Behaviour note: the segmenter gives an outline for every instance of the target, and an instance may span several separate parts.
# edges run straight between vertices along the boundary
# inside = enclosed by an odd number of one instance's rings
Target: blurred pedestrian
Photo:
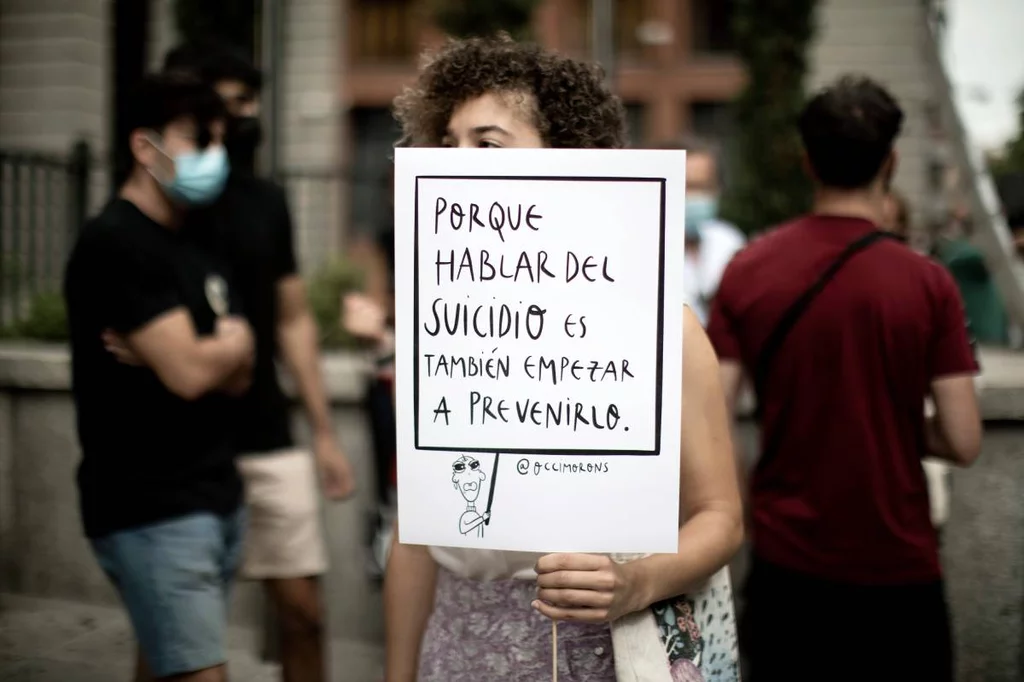
[[[352,255],[360,264],[365,275],[365,285],[362,291],[349,293],[343,298],[341,319],[343,327],[352,335],[370,344],[375,370],[368,380],[364,403],[369,421],[376,481],[375,508],[370,520],[368,536],[369,574],[375,579],[382,579],[391,543],[396,504],[396,422],[393,399],[394,379],[394,261],[395,239],[393,220],[394,167],[390,167],[385,182],[385,193],[388,199],[387,223],[379,226],[371,238],[364,237],[354,246]]]
[[[175,48],[165,57],[165,71],[195,73],[218,92],[228,109],[226,143],[233,169],[223,196],[211,209],[207,225],[196,215],[190,237],[231,264],[238,279],[245,314],[254,328],[257,350],[252,389],[246,394],[234,421],[240,452],[238,466],[246,485],[249,521],[241,573],[247,579],[263,581],[280,629],[280,652],[283,679],[292,682],[318,682],[327,679],[325,621],[321,577],[328,571],[328,554],[322,525],[318,480],[328,500],[347,499],[354,491],[352,467],[339,445],[322,378],[317,325],[309,307],[294,248],[292,221],[283,188],[253,173],[261,136],[259,116],[261,75],[248,58],[226,45],[215,43],[188,43]],[[296,444],[292,433],[289,403],[279,384],[276,360],[281,358],[293,378],[312,432],[312,451]]]
[[[682,447],[679,552],[620,564],[605,556],[586,554],[548,555],[393,544],[385,581],[386,671],[387,682],[445,682],[541,680],[551,675],[549,618],[559,621],[559,679],[565,682],[613,682],[618,670],[634,679],[667,679],[669,662],[664,643],[652,642],[653,659],[635,657],[636,648],[613,648],[613,633],[655,604],[699,588],[728,563],[741,542],[741,508],[714,354],[694,314],[684,312]],[[414,146],[468,148],[621,148],[625,139],[625,111],[594,66],[505,39],[453,41],[445,46],[421,72],[416,84],[396,100],[397,116]],[[735,681],[734,647],[726,638],[703,638],[695,626],[694,650],[701,652],[708,680]],[[669,623],[693,624],[692,613],[669,614]],[[718,624],[732,615],[724,609],[708,616]],[[692,668],[693,662],[685,658],[675,663]]]
[[[932,523],[940,533],[949,516],[950,506],[951,465],[941,460],[934,458],[926,458],[922,462],[927,484]],[[881,226],[909,245],[910,227],[910,207],[905,195],[891,187],[885,198],[884,207],[884,217]],[[925,404],[925,416],[933,416],[934,406],[929,398]],[[976,379],[976,386],[980,378],[980,374]]]
[[[65,289],[71,338],[73,389],[83,459],[77,475],[84,528],[99,563],[117,589],[131,619],[139,649],[136,680],[171,679],[182,682],[225,682],[228,591],[240,557],[244,524],[242,484],[237,473],[230,416],[234,397],[249,387],[255,342],[249,324],[239,315],[241,299],[227,264],[180,237],[189,210],[219,198],[229,173],[223,141],[225,118],[223,103],[208,86],[191,78],[148,76],[131,101],[127,114],[133,167],[118,194],[81,232],[67,267]]]
[[[816,192],[812,213],[781,226],[749,245],[728,267],[713,305],[709,334],[719,355],[727,400],[734,411],[742,375],[748,373],[756,390],[761,421],[761,454],[751,477],[752,565],[746,589],[741,638],[752,681],[862,680],[952,682],[953,676],[951,633],[935,529],[931,522],[922,458],[931,455],[966,467],[980,451],[981,425],[972,377],[977,372],[957,288],[945,269],[882,232],[887,194],[898,158],[893,144],[903,124],[903,111],[886,90],[869,79],[847,76],[810,98],[799,119],[799,130]],[[927,395],[934,399],[935,415],[926,419],[923,407]]]
[[[910,225],[909,209],[906,198],[900,191],[891,187],[884,197],[883,212],[883,219],[880,225],[881,228],[887,230],[905,242],[909,239]]]
[[[717,147],[699,138],[688,136],[679,141],[662,144],[661,149],[686,149],[686,191],[685,214],[686,262],[686,302],[703,326],[707,326],[710,303],[716,293],[722,276],[728,263],[745,246],[746,240],[739,228],[719,218],[719,204],[721,192],[721,171]]]
[[[952,211],[946,224],[933,245],[933,256],[947,267],[957,284],[964,302],[975,340],[981,345],[1006,346],[1009,340],[1009,320],[1002,297],[982,252],[972,241],[973,222],[968,210],[963,206]]]

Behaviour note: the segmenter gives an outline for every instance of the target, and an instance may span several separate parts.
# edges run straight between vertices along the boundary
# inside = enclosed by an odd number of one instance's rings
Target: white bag
[[[950,465],[943,461],[931,458],[923,460],[922,464],[926,478],[928,490],[932,523],[935,528],[940,529],[944,526],[949,517],[950,479]]]
[[[727,565],[713,575],[704,586],[692,593],[626,616],[612,623],[612,641],[616,667],[617,682],[739,682],[739,659],[736,626],[729,569]],[[621,562],[637,557],[631,555],[612,555],[614,560]]]

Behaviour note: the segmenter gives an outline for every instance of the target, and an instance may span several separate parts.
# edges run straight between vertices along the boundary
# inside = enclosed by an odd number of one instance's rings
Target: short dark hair
[[[416,83],[395,99],[395,114],[403,129],[403,136],[416,146],[440,146],[454,110],[464,102],[488,93],[527,93],[532,96],[533,121],[546,145],[555,148],[622,148],[626,141],[625,110],[620,99],[606,85],[601,67],[547,51],[536,45],[516,42],[503,34],[492,38],[474,38],[450,41],[434,55],[420,73]]]
[[[168,72],[177,71],[191,73],[212,86],[221,81],[239,81],[254,90],[260,91],[263,81],[262,74],[242,50],[223,41],[207,40],[194,40],[182,44],[169,51],[165,57],[163,69]]]
[[[215,121],[225,117],[225,109],[222,100],[209,85],[192,76],[177,73],[147,75],[140,82],[125,112],[126,129],[131,132],[141,129],[148,129],[160,133],[172,122],[183,119],[189,119],[195,122],[199,135],[197,142],[201,149],[209,143],[209,127]]]
[[[806,105],[799,118],[799,130],[809,162],[819,182],[826,186],[845,189],[857,189],[868,186],[878,174],[892,150],[894,141],[901,130],[904,114],[894,97],[879,84],[864,76],[846,75],[814,96]]]

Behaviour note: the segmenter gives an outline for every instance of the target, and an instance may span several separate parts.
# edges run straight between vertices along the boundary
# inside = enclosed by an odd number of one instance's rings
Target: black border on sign
[[[660,456],[661,443],[664,334],[666,206],[666,178],[647,177],[537,176],[477,176],[455,175],[420,175],[415,177],[414,202],[414,307],[413,362],[414,441],[416,449],[426,451],[497,453],[544,455],[646,456]],[[499,448],[424,446],[420,444],[420,384],[419,247],[419,184],[421,179],[517,181],[626,182],[658,183],[660,187],[658,292],[658,311],[657,334],[655,444],[652,450],[539,449],[521,448]]]

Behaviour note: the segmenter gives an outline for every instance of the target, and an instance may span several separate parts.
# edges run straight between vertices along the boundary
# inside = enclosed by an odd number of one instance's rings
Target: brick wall
[[[0,0],[0,149],[67,156],[76,140],[86,139],[96,162],[90,178],[88,211],[95,212],[108,199],[109,181],[107,169],[111,96],[111,0]],[[23,274],[14,287],[0,294],[0,304],[9,308],[16,302],[23,313],[33,292],[58,288],[59,272],[79,219],[69,212],[67,176],[63,171],[23,166],[16,177],[13,167],[0,168],[0,186],[4,200],[0,206],[1,270],[10,264],[14,272]]]
[[[928,183],[928,166],[934,158],[942,158],[945,152],[943,143],[932,136],[929,129],[928,111],[939,95],[926,59],[925,42],[927,34],[926,9],[921,0],[824,0],[819,7],[817,40],[811,52],[812,73],[809,85],[812,89],[827,83],[846,72],[860,72],[877,79],[887,87],[899,101],[906,115],[903,133],[898,143],[899,165],[894,185],[906,194],[913,210],[915,230],[911,238],[919,246],[927,241],[926,222],[944,209],[945,197]]]
[[[110,84],[110,0],[0,0],[0,146],[55,152],[67,151],[74,140],[84,136],[97,151],[105,151],[107,146]]]
[[[166,53],[177,44],[178,36],[174,25],[173,12],[173,0],[143,0],[150,2],[150,18],[148,47],[149,55],[148,66],[151,71],[158,71],[161,67]]]
[[[340,169],[343,113],[341,99],[342,49],[345,26],[342,4],[336,0],[289,0],[284,3],[283,47],[279,139],[281,164],[288,178],[287,182],[296,229],[296,244],[304,269],[314,269],[341,250],[345,181]]]

